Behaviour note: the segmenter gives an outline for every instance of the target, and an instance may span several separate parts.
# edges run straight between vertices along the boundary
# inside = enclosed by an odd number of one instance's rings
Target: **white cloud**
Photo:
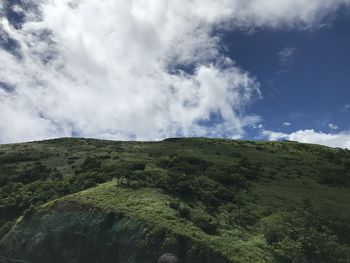
[[[301,130],[291,133],[290,134],[265,130],[260,134],[272,141],[281,140],[287,140],[296,141],[300,142],[305,143],[319,144],[334,147],[346,148],[350,149],[350,132],[343,132],[336,134],[325,133],[321,132],[317,132],[312,129],[307,130]]]
[[[346,112],[350,111],[350,104],[345,104],[347,105],[344,105],[341,111]]]
[[[277,54],[280,61],[281,65],[286,66],[290,65],[293,61],[295,54],[296,53],[298,49],[293,47],[287,47],[278,52],[278,54]]]
[[[245,114],[245,107],[259,97],[259,85],[254,78],[221,53],[220,38],[214,34],[213,28],[220,29],[272,27],[307,28],[315,25],[325,16],[349,0],[281,0],[277,3],[269,0],[217,0],[213,1],[161,0],[148,1],[144,0],[93,0],[85,1],[45,0],[35,1],[42,13],[26,13],[26,21],[20,29],[13,28],[4,16],[0,20],[0,28],[20,44],[21,60],[0,48],[0,80],[16,88],[11,92],[0,89],[0,142],[11,142],[73,135],[122,139],[157,139],[180,134],[185,136],[198,135],[205,136],[216,135],[242,136],[245,127],[259,121],[260,117]],[[209,120],[213,113],[221,118],[209,128],[200,123]],[[191,73],[175,69],[177,64],[185,68],[195,68]],[[0,0],[0,9],[4,9],[4,1]],[[16,6],[16,10],[22,12],[21,6]]]
[[[249,126],[253,129],[263,129],[264,127],[264,125],[260,123],[261,124],[257,123],[254,123]]]
[[[231,137],[231,139],[236,140],[242,139],[242,136],[240,135],[235,135]]]
[[[329,122],[328,127],[333,130],[337,130],[338,128],[338,126],[332,123],[330,123]]]
[[[282,126],[285,127],[291,126],[291,123],[289,122],[284,122],[283,121]]]

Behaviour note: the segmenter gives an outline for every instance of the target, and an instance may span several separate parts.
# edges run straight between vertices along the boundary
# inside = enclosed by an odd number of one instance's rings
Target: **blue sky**
[[[350,130],[350,111],[345,108],[350,102],[350,9],[340,10],[322,27],[310,30],[263,30],[250,34],[244,32],[228,32],[224,37],[228,55],[236,60],[238,65],[254,74],[261,84],[263,99],[253,104],[250,110],[258,113],[264,118],[262,122],[265,128],[277,131],[290,132],[302,129],[314,129],[325,132],[334,132],[335,125],[341,130]],[[253,138],[257,135],[252,131],[248,136]],[[281,51],[289,51],[283,55]],[[288,122],[289,126],[282,124]]]
[[[156,140],[177,136],[198,136],[269,140],[286,139],[346,148],[350,148],[350,61],[350,0],[215,0],[156,0],[152,1],[134,0],[93,0],[89,1],[71,0],[36,1],[32,0],[0,0],[0,144],[63,137],[88,137],[121,140]]]

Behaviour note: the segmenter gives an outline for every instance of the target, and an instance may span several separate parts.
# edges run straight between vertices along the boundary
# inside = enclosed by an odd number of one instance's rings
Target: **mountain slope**
[[[0,218],[2,226],[0,233],[0,254],[5,263],[12,259],[40,262],[154,262],[162,252],[175,252],[183,262],[347,262],[350,258],[350,186],[350,151],[290,142],[258,142],[194,138],[190,139],[170,139],[160,142],[119,142],[82,139],[61,139],[23,144],[0,145]],[[15,220],[24,212],[24,216],[14,224]],[[64,245],[67,241],[74,243],[70,246]]]

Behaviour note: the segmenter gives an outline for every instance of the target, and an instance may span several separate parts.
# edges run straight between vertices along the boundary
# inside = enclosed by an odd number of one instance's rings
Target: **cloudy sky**
[[[111,0],[0,0],[0,143],[18,142],[69,136],[130,140],[155,140],[177,136],[200,136],[251,139],[279,140],[285,139],[350,148],[350,0]]]

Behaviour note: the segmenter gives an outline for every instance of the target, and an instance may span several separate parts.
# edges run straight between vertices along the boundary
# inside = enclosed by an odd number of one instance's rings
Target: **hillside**
[[[158,256],[166,252],[175,253],[182,262],[350,262],[350,151],[294,142],[262,142],[199,138],[177,139],[173,138],[158,142],[122,142],[85,139],[60,139],[20,144],[0,145],[0,262],[155,262]]]

